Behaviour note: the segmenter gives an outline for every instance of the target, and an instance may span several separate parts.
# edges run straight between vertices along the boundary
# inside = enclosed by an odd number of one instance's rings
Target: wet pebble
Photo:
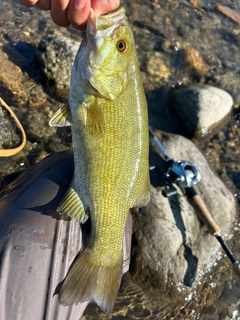
[[[199,1],[197,0],[190,0],[190,4],[191,3],[195,6],[197,6]]]
[[[20,68],[10,61],[6,53],[0,51],[0,64],[1,68],[0,77],[0,96],[10,105],[22,105],[26,103],[27,97],[26,93],[22,90],[22,72]]]
[[[149,59],[147,67],[147,70],[150,75],[154,76],[155,80],[159,80],[163,78],[164,79],[168,79],[170,75],[170,72],[168,68],[164,63],[160,52],[154,52]]]
[[[173,97],[173,101],[171,108],[181,121],[187,132],[190,137],[200,138],[207,135],[214,128],[218,125],[228,116],[232,109],[233,103],[233,99],[229,93],[221,89],[212,86],[201,84],[193,84],[193,85],[182,87],[174,92]]]
[[[235,10],[228,7],[227,6],[217,5],[216,8],[217,12],[218,11],[232,20],[239,25],[240,25],[240,12],[239,10]]]
[[[191,48],[185,47],[187,48],[181,48],[179,51],[179,67],[178,71],[179,75],[179,78],[185,78],[196,79],[200,81],[206,73],[207,73],[208,69],[207,65],[206,65],[202,56],[199,51],[195,49],[190,47]]]

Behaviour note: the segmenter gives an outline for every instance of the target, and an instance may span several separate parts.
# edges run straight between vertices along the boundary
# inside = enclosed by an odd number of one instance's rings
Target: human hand
[[[66,27],[71,24],[76,28],[83,30],[84,28],[90,12],[90,8],[92,7],[96,14],[99,15],[104,14],[115,9],[119,6],[120,0],[19,0],[23,5],[29,7],[36,5],[42,10],[51,11],[51,15],[52,19],[57,25],[61,26]]]

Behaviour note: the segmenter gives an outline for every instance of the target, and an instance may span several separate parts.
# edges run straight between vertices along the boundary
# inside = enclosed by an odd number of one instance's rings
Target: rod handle
[[[209,232],[214,236],[220,233],[221,230],[212,217],[206,206],[201,198],[196,192],[193,187],[192,187],[184,189],[186,190],[186,194],[190,203],[195,210],[199,218],[207,227]]]

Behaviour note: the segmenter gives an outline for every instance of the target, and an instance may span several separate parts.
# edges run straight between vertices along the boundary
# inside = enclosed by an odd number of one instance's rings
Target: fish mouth
[[[97,36],[110,36],[113,31],[122,23],[125,18],[126,20],[125,12],[125,8],[121,8],[118,10],[102,16],[98,16],[94,13],[93,9],[91,9],[88,21],[87,22],[87,32],[96,37]]]

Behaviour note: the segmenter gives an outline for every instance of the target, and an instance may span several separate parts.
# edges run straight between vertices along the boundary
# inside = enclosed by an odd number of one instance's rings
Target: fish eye
[[[119,40],[117,43],[117,48],[119,52],[125,52],[127,50],[127,46],[125,41],[123,40]]]

